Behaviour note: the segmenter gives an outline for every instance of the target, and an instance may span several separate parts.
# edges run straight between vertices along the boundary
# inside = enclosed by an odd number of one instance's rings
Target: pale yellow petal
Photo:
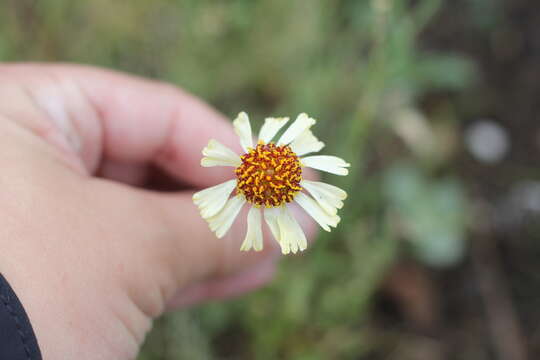
[[[273,236],[278,243],[280,243],[280,233],[277,219],[279,214],[279,209],[277,208],[265,208],[264,211],[264,217],[265,221],[270,229]]]
[[[326,231],[330,231],[330,226],[336,227],[340,220],[339,216],[334,214],[334,215],[328,213],[314,200],[310,197],[303,193],[298,193],[295,197],[295,201],[322,227]]]
[[[309,129],[308,129],[298,136],[290,145],[291,149],[295,152],[297,156],[302,156],[309,153],[318,152],[325,146],[323,142],[319,141]]]
[[[289,117],[282,117],[280,118],[266,118],[264,123],[260,130],[259,134],[258,139],[264,143],[268,143],[272,141],[272,140],[280,129],[289,121]]]
[[[301,181],[300,185],[309,192],[312,196],[327,213],[334,215],[337,213],[337,209],[343,208],[343,201],[346,197],[346,192],[335,186],[321,182],[305,180],[305,179]]]
[[[237,117],[233,122],[233,124],[236,134],[239,136],[241,145],[246,153],[249,151],[249,148],[253,148],[253,143],[251,127],[250,122],[248,116],[245,112],[240,112]]]
[[[220,143],[215,139],[211,139],[208,144],[203,150],[202,152],[205,157],[201,161],[201,166],[205,167],[218,166],[231,166],[238,167],[241,163],[240,157],[233,151],[224,145]]]
[[[293,253],[307,249],[307,239],[302,229],[286,205],[281,207],[278,218],[278,222],[280,233],[280,243],[283,254],[287,254],[289,251]]]
[[[241,246],[240,251],[248,251],[252,248],[256,251],[261,251],[263,248],[263,240],[261,214],[261,209],[254,207],[252,207],[249,212],[247,218],[247,231],[246,236]]]
[[[215,215],[224,207],[231,193],[234,189],[236,185],[237,180],[231,180],[211,187],[198,192],[193,195],[193,202],[199,207],[202,217],[206,219]]]
[[[278,145],[286,145],[292,142],[301,134],[317,122],[314,119],[309,117],[307,114],[303,113],[297,116],[297,118],[289,127],[283,134],[278,141]]]
[[[348,175],[348,171],[347,167],[351,165],[342,159],[338,157],[334,156],[322,155],[315,155],[301,158],[302,165],[330,173],[343,176]]]
[[[246,202],[243,196],[237,195],[229,199],[221,211],[212,217],[208,218],[207,220],[209,224],[210,228],[216,235],[219,238],[223,237],[228,231],[236,218],[242,207]]]

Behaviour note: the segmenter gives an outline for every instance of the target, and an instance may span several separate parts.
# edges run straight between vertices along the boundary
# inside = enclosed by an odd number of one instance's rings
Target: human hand
[[[230,178],[230,168],[200,168],[201,150],[212,137],[240,152],[240,147],[231,126],[223,117],[195,98],[169,85],[87,67],[64,65],[0,65],[0,165],[2,169],[0,199],[0,269],[21,300],[34,328],[44,359],[134,359],[153,319],[168,310],[210,299],[224,298],[251,290],[265,283],[271,278],[279,251],[274,241],[267,241],[264,251],[245,253],[238,251],[246,230],[245,216],[241,216],[224,239],[216,239],[199,215],[191,199],[194,189],[211,186]],[[156,168],[186,186],[184,191],[158,192],[144,188],[153,181]],[[307,216],[299,212],[298,218],[309,237],[316,230]]]

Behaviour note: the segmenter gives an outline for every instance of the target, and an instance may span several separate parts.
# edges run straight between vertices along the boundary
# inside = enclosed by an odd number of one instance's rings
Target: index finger
[[[169,84],[140,78],[112,71],[77,65],[57,65],[24,64],[11,66],[13,71],[20,71],[26,79],[31,79],[33,93],[50,118],[62,113],[67,114],[81,140],[80,154],[95,154],[100,157],[99,161],[84,159],[87,164],[107,161],[139,165],[153,163],[161,167],[174,177],[197,187],[209,186],[231,178],[232,172],[230,168],[215,167],[202,169],[200,165],[201,151],[212,137],[239,153],[241,148],[230,123],[226,118],[201,100]],[[62,111],[50,111],[47,104],[58,104],[52,108],[64,107]],[[87,102],[86,106],[81,106],[80,102]],[[90,147],[100,147],[96,151]]]

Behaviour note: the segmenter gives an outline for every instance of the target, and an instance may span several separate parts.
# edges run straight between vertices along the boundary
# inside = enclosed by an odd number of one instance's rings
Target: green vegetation
[[[360,359],[383,346],[370,330],[369,317],[372,296],[386,271],[400,254],[409,253],[431,266],[444,266],[459,260],[465,246],[465,202],[461,183],[440,173],[455,152],[454,135],[457,123],[448,108],[422,109],[418,101],[427,92],[444,90],[462,90],[474,76],[473,64],[454,54],[422,51],[417,37],[440,7],[441,0],[338,0],[261,1],[245,0],[142,0],[120,1],[98,0],[13,0],[0,3],[0,59],[7,61],[68,61],[108,67],[172,82],[203,98],[231,117],[243,109],[259,122],[266,116],[291,115],[306,112],[319,120],[314,132],[326,143],[328,153],[337,154],[353,164],[350,177],[329,180],[346,189],[350,196],[342,212],[343,223],[335,232],[322,234],[307,253],[285,259],[273,285],[244,298],[169,315],[157,321],[155,329],[150,335],[139,360],[202,359]]]

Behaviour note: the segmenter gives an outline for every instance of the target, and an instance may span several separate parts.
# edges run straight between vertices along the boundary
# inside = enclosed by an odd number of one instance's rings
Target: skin
[[[0,68],[0,166],[2,170],[0,200],[0,270],[11,284],[26,309],[37,337],[44,359],[134,359],[154,318],[166,312],[208,300],[228,298],[254,289],[271,280],[279,250],[265,229],[265,251],[245,253],[238,251],[246,230],[244,211],[224,239],[216,239],[199,215],[191,199],[194,190],[214,185],[231,178],[233,168],[203,168],[199,165],[202,149],[211,137],[242,153],[229,121],[198,99],[170,85],[94,68],[68,65],[22,64],[2,64]],[[304,213],[298,212],[297,217],[309,237],[314,236],[314,226]],[[156,172],[166,174],[168,184],[174,179],[174,191],[165,192],[149,189],[164,182],[164,175],[156,176]]]

